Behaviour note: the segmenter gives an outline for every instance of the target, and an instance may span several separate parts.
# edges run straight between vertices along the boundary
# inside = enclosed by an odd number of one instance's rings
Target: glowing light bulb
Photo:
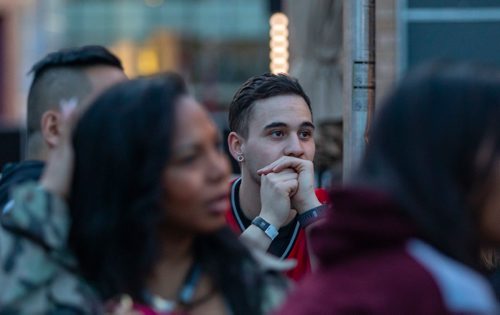
[[[270,71],[273,73],[287,73],[289,68],[288,57],[289,59],[289,54],[288,50],[289,44],[288,38],[289,34],[288,27],[288,17],[283,13],[279,12],[274,14],[270,17],[270,32],[269,30],[270,38],[270,44],[269,42],[270,50]]]

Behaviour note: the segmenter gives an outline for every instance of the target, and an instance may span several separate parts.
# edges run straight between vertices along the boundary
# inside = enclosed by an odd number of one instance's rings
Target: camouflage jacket
[[[66,249],[66,244],[69,228],[69,215],[67,207],[64,201],[55,195],[47,193],[35,183],[31,182],[17,187],[11,195],[11,210],[1,217],[0,236],[0,315],[15,314],[101,314],[100,304],[92,290],[75,274],[76,264],[73,258]]]

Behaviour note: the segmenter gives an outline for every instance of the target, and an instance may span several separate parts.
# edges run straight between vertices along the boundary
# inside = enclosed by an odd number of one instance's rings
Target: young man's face
[[[313,135],[314,129],[311,112],[303,98],[296,95],[280,95],[261,100],[255,102],[249,118],[248,127],[248,136],[243,141],[242,152],[246,161],[241,166],[246,169],[252,178],[256,181],[260,182],[260,177],[256,171],[283,156],[291,156],[312,161],[315,153],[315,144]]]

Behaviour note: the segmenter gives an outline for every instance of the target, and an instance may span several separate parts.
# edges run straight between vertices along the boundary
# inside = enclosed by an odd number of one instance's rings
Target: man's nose
[[[304,151],[302,142],[301,141],[298,136],[299,135],[293,135],[289,137],[288,141],[284,150],[284,155],[289,156],[297,157],[300,158],[304,155],[305,151]]]

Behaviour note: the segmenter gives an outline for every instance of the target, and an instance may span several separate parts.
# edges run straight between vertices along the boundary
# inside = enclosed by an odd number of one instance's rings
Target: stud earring
[[[240,154],[240,155],[237,156],[237,161],[239,162],[243,162],[244,160],[244,156]]]

